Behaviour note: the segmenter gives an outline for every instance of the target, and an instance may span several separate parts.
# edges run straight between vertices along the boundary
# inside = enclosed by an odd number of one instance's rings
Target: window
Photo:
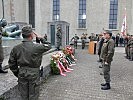
[[[86,28],[86,0],[79,0],[79,10],[78,23],[78,27],[81,28]]]
[[[58,0],[53,0],[53,20],[55,21],[60,20],[60,1]]]
[[[109,29],[117,29],[117,18],[118,4],[118,0],[110,0],[110,9],[109,22]]]

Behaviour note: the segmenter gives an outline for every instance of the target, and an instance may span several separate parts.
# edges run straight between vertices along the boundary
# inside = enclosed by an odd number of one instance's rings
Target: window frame
[[[109,21],[109,29],[117,29],[117,23],[118,9],[118,0],[110,0],[110,8]]]
[[[85,15],[86,16],[86,4],[86,0],[79,0],[79,8],[78,21],[78,28],[86,28],[86,17],[85,18],[83,16]]]
[[[60,20],[60,0],[53,0],[53,15],[52,19],[53,21],[57,21]],[[57,16],[58,16],[58,17],[57,18]]]

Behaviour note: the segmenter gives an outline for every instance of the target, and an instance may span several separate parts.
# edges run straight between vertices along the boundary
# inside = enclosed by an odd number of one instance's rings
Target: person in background
[[[119,34],[117,34],[116,37],[115,42],[117,48],[119,44]]]
[[[51,49],[51,47],[49,43],[47,44],[36,44],[32,42],[32,41],[34,37],[38,37],[41,40],[45,39],[43,37],[39,37],[35,32],[34,33],[31,27],[27,25],[22,28],[22,35],[23,39],[22,43],[14,47],[13,48],[11,51],[8,63],[9,63],[9,67],[10,69],[13,73],[18,79],[18,89],[20,92],[22,100],[38,100],[39,92],[39,75],[40,67],[42,59],[43,53]]]
[[[76,33],[75,36],[70,40],[73,41],[74,39],[74,48],[78,49],[77,48],[77,43],[79,38]]]
[[[89,41],[97,41],[96,38],[95,34],[93,33],[91,33],[91,36],[87,37],[91,40]]]
[[[123,36],[120,36],[119,42],[121,47],[123,46],[123,40],[124,42]]]
[[[83,33],[81,37],[82,47],[83,50],[85,48],[86,38],[87,40],[86,35],[86,34]]]
[[[101,49],[103,45],[104,39],[104,34],[100,34],[99,36],[99,40],[97,45],[99,46],[97,46],[98,50],[97,48],[99,58],[98,61],[98,62],[102,62],[102,61],[101,57],[100,59]]]
[[[115,41],[116,38],[115,35],[112,35],[112,39]]]
[[[44,35],[44,40],[47,41],[47,34]]]

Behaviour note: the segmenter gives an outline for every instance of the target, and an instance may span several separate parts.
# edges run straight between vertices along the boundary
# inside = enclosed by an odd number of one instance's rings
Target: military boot
[[[106,86],[106,83],[102,83],[101,86]]]
[[[8,71],[4,71],[2,68],[2,65],[0,63],[0,73],[8,73]]]
[[[111,89],[110,84],[111,83],[106,83],[106,85],[100,88],[103,90],[107,90]]]

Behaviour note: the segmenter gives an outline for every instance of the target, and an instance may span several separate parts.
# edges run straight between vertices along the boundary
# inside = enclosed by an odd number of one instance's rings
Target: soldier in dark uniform
[[[62,43],[62,37],[61,28],[59,27],[58,26],[56,35],[57,43],[56,41],[57,45],[57,50],[60,50],[60,47]]]
[[[2,34],[2,28],[7,25],[7,22],[5,20],[1,20],[0,18],[0,73],[7,73],[9,71],[5,71],[2,69],[2,65],[4,58],[4,56],[2,44],[2,36],[3,32]]]
[[[103,34],[101,34],[99,35],[98,48],[98,52],[97,50],[99,57],[98,63],[99,62],[103,61],[100,59],[101,49],[104,41],[104,37]]]
[[[129,40],[126,47],[127,47],[127,53],[126,51],[127,55],[127,58],[133,60],[133,36],[130,36]]]
[[[76,33],[75,36],[70,40],[73,41],[74,39],[74,48],[78,49],[77,48],[77,42],[79,38]]]
[[[104,78],[106,83],[104,84],[105,83],[101,84],[102,86],[101,90],[102,89],[103,90],[107,90],[111,88],[110,85],[110,69],[111,63],[113,59],[114,54],[114,50],[115,44],[113,39],[111,39],[112,33],[111,31],[106,31],[105,33],[105,37],[104,35],[105,39],[101,50],[101,55],[100,56],[102,60],[103,70]]]
[[[34,34],[35,34],[30,26],[24,26],[22,29],[22,33],[23,39],[22,43],[14,47],[11,52],[10,55],[8,63],[11,70],[18,79],[18,88],[20,92],[22,99],[23,100],[38,100],[39,92],[39,83],[38,85],[39,79],[39,72],[42,59],[43,53],[51,49],[50,44],[34,44],[32,41],[32,40],[35,36]],[[43,38],[39,37],[37,38],[43,39],[45,38],[41,37]],[[39,35],[35,35],[37,36]]]
[[[115,41],[116,47],[118,47],[119,41],[119,34],[117,34],[116,37]]]
[[[91,36],[87,37],[91,40],[89,41],[97,41],[97,40],[94,33],[91,33]]]
[[[86,34],[83,33],[81,37],[82,47],[83,50],[85,48],[86,38],[87,40],[86,35]]]
[[[45,41],[47,41],[47,34],[45,34],[44,37]]]

